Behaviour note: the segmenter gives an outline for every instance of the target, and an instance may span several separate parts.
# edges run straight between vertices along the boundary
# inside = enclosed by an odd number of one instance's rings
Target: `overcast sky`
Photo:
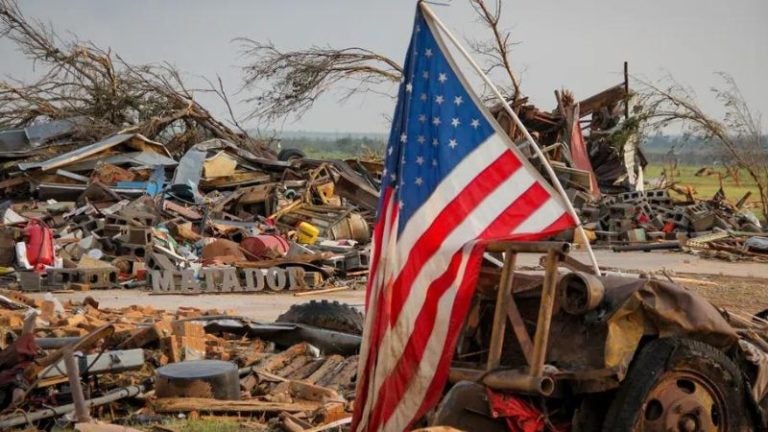
[[[542,108],[554,107],[553,89],[571,88],[580,99],[621,81],[622,61],[629,61],[630,73],[654,80],[667,73],[695,88],[706,110],[721,112],[709,93],[710,87],[719,83],[718,70],[733,75],[749,103],[760,112],[768,113],[768,0],[637,0],[531,1],[505,0],[503,20],[519,43],[512,53],[512,63],[523,79],[523,92]],[[116,52],[132,63],[171,62],[191,76],[221,76],[229,93],[239,90],[242,76],[239,67],[245,63],[233,38],[269,39],[281,48],[296,49],[311,45],[358,46],[378,51],[401,62],[410,34],[415,2],[411,0],[354,0],[167,1],[40,0],[20,2],[26,15],[51,23],[62,34],[68,31]],[[285,130],[386,132],[394,101],[386,97],[370,95],[339,105],[332,95],[323,99],[303,118],[282,125]],[[450,6],[434,8],[452,30],[465,38],[479,38],[486,35],[466,1],[454,0]],[[0,43],[0,73],[26,79],[34,75],[32,66],[4,39]],[[212,111],[223,114],[223,107],[211,106]],[[242,114],[247,108],[239,103],[237,108]]]

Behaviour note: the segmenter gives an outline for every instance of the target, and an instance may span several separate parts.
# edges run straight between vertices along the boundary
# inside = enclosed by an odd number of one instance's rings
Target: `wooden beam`
[[[310,401],[298,401],[291,403],[261,401],[259,400],[220,400],[201,398],[162,398],[156,400],[153,404],[154,411],[161,413],[171,413],[196,411],[203,412],[292,412],[311,412],[323,406],[323,403]]]

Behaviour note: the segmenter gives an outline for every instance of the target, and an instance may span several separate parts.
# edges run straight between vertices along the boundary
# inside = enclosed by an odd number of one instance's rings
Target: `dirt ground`
[[[700,280],[700,284],[686,281],[683,285],[699,293],[718,306],[733,308],[752,313],[768,308],[768,265],[764,264],[743,262],[733,263],[699,258],[688,254],[669,252],[642,252],[616,253],[606,250],[597,250],[596,255],[601,266],[615,271],[638,272],[658,272],[662,270],[673,277]],[[56,294],[60,300],[81,300],[88,295],[94,298],[104,307],[121,307],[136,304],[146,304],[161,309],[175,309],[180,306],[191,306],[205,309],[234,310],[237,314],[256,320],[271,321],[294,304],[316,299],[324,299],[344,302],[362,308],[364,303],[364,289],[359,289],[320,295],[296,297],[289,293],[199,295],[195,296],[175,295],[152,295],[148,292],[137,290],[111,290]],[[519,265],[527,267],[537,266],[540,255],[524,255],[519,258]],[[582,261],[588,260],[585,252],[577,251],[571,254]]]

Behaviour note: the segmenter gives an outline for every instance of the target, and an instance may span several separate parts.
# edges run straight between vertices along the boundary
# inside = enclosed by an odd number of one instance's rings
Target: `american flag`
[[[366,297],[366,321],[360,358],[353,427],[355,431],[401,431],[407,429],[437,403],[443,391],[458,335],[471,301],[483,253],[483,241],[494,239],[534,240],[575,226],[560,198],[514,146],[467,84],[451,58],[433,24],[418,8],[387,149]]]

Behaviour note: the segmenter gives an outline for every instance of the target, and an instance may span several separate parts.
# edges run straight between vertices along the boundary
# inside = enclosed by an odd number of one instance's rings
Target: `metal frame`
[[[563,242],[521,242],[500,241],[489,243],[486,247],[487,252],[504,252],[504,263],[498,287],[488,356],[485,370],[478,370],[463,368],[451,368],[451,381],[466,380],[480,381],[491,388],[546,395],[550,395],[554,390],[554,380],[544,375],[544,369],[556,294],[558,266],[561,262],[568,267],[580,265],[585,266],[566,256],[570,249],[570,244]],[[535,334],[532,341],[526,329],[513,295],[515,262],[518,253],[546,253],[544,265],[545,272]],[[504,343],[507,321],[508,319],[528,364],[528,370],[498,370]]]

